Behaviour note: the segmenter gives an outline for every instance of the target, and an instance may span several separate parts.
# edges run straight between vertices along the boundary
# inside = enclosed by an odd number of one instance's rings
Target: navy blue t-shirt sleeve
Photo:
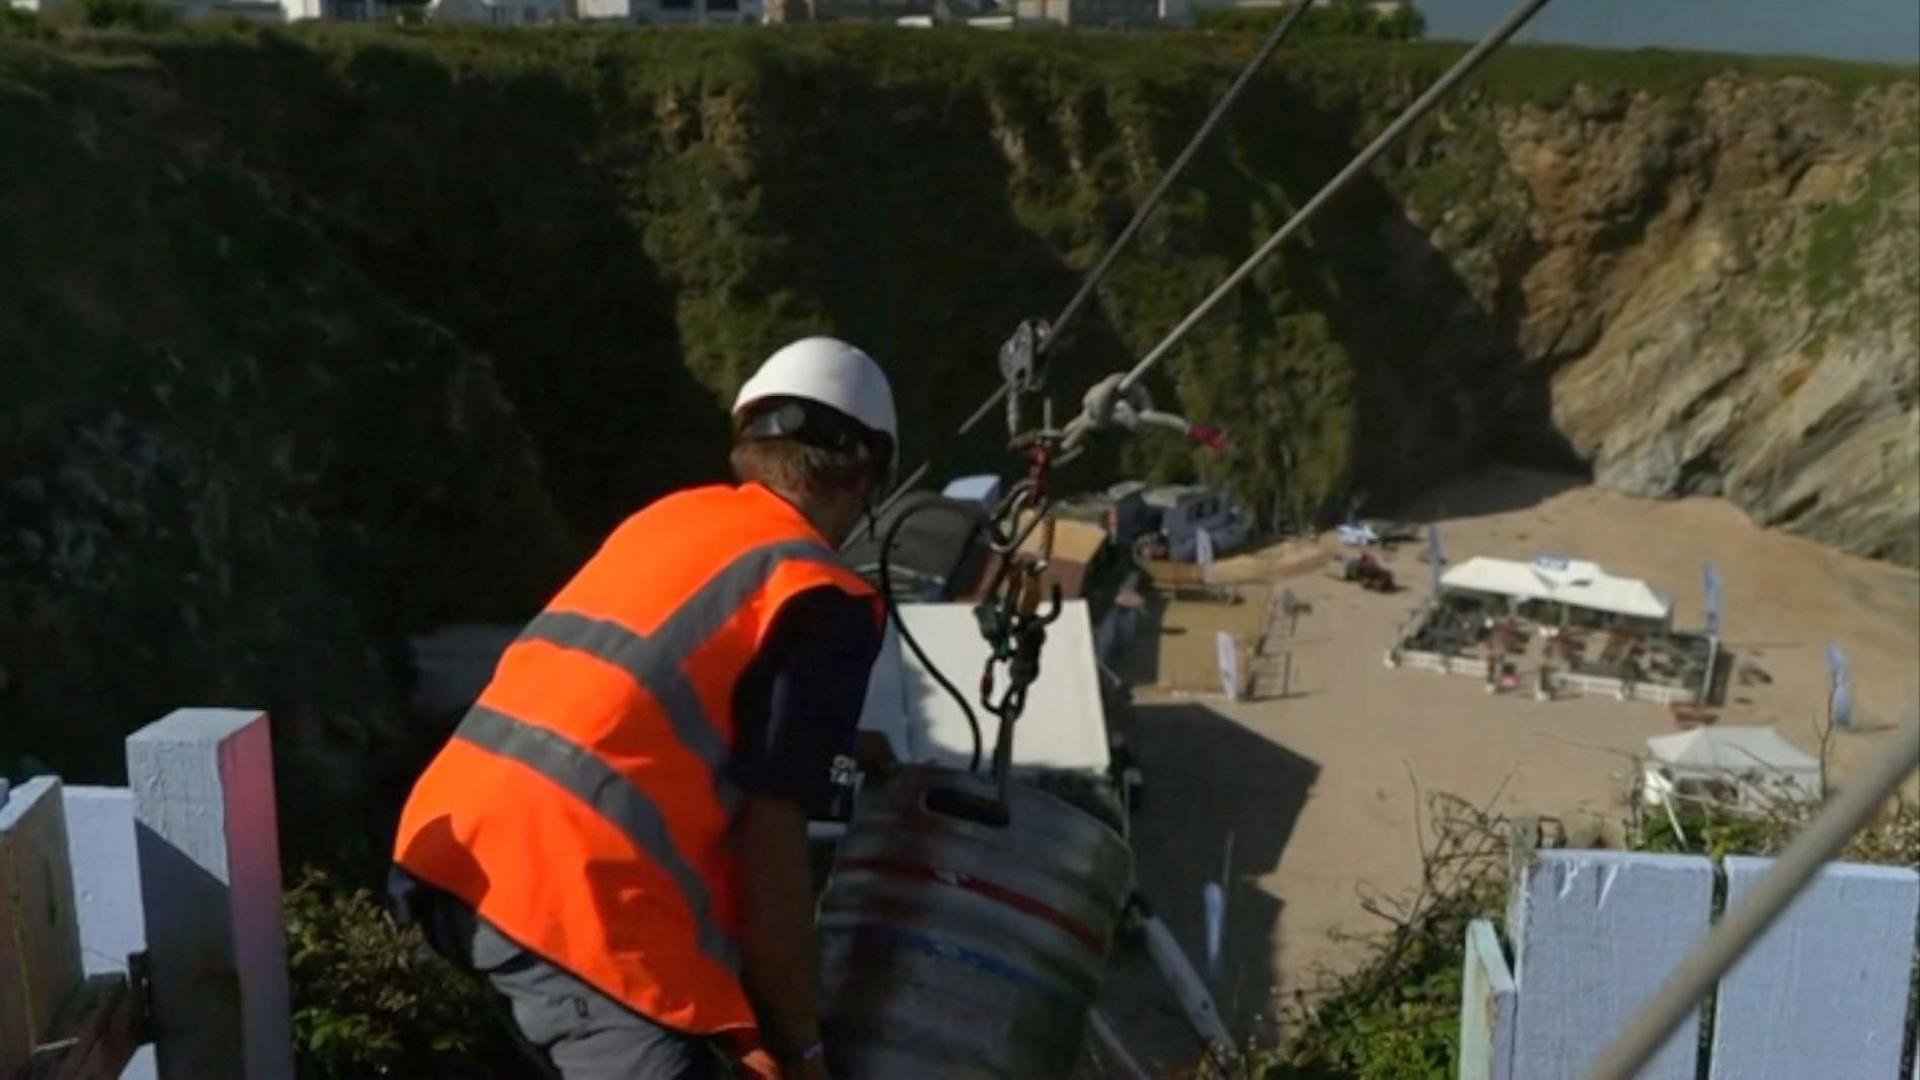
[[[827,585],[792,597],[782,608],[759,651],[736,685],[734,700],[736,744],[732,762],[732,777],[748,794],[787,797],[812,814],[824,813],[832,793],[832,768],[836,755],[851,754],[872,666],[882,639],[870,602]]]

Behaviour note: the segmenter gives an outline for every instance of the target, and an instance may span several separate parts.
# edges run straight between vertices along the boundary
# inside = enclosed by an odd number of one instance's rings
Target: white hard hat
[[[740,389],[731,413],[736,421],[755,403],[773,397],[801,398],[826,405],[873,431],[885,435],[897,451],[898,439],[896,413],[888,380],[877,362],[861,349],[835,338],[818,336],[799,339],[773,353]]]

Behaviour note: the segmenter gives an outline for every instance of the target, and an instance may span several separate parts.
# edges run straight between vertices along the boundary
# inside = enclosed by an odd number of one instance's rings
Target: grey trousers
[[[454,897],[424,885],[397,869],[390,886],[402,919],[420,925],[429,944],[446,958],[484,978],[503,1000],[523,1048],[544,1074],[565,1080],[709,1080],[732,1075],[731,1068],[710,1040],[663,1026],[635,1012],[537,954],[512,941]]]
[[[472,942],[472,965],[509,1004],[514,1024],[522,1037],[565,1080],[611,1080],[615,1078],[704,1080],[724,1075],[717,1052],[703,1039],[663,1027],[623,1006],[572,975],[504,937],[485,920],[477,920]]]

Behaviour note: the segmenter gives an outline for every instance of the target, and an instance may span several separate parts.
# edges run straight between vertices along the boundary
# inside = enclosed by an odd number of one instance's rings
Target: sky
[[[1664,47],[1722,52],[1788,54],[1912,64],[1920,61],[1920,0],[1553,0],[1515,39],[1519,41],[1560,42],[1613,48]],[[1416,0],[1416,6],[1427,16],[1429,37],[1475,40],[1515,6],[1515,0]]]

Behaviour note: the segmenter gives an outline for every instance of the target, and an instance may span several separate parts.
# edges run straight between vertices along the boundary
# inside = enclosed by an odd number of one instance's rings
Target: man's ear
[[[871,510],[885,494],[889,481],[889,470],[887,464],[875,455],[870,447],[862,447],[861,452],[866,464],[864,475],[865,489],[862,494],[862,504]]]

